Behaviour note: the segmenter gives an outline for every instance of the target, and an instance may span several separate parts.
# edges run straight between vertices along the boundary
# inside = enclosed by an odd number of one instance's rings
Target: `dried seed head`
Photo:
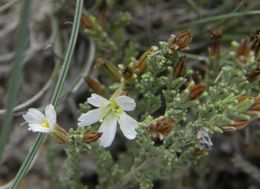
[[[174,66],[173,71],[173,79],[175,79],[179,77],[183,77],[184,76],[186,72],[187,62],[187,58],[185,56],[181,56],[183,57],[180,57],[179,62]]]
[[[97,131],[86,131],[84,134],[84,138],[83,139],[85,143],[90,143],[95,141],[102,136],[102,133],[98,133]]]
[[[244,128],[251,122],[248,120],[237,120],[233,122],[235,123],[231,125],[227,125],[221,126],[222,130],[231,132],[239,130]]]
[[[209,35],[211,39],[212,43],[211,42],[210,52],[210,56],[214,59],[218,59],[220,55],[220,44],[223,34],[223,28],[220,28],[220,29],[213,31],[209,31]]]
[[[236,61],[239,63],[244,63],[247,57],[249,57],[250,53],[250,47],[249,40],[247,39],[242,39],[240,42],[236,52],[238,60]]]
[[[180,51],[189,49],[189,47],[188,47],[190,44],[192,40],[192,34],[190,30],[188,30],[180,32],[177,36],[173,35],[171,35],[168,41],[169,45],[170,45],[170,49],[174,52],[176,51]]]
[[[201,83],[202,84],[198,84],[190,87],[189,90],[190,91],[189,96],[189,100],[194,100],[198,98],[205,90],[206,86],[205,85]]]
[[[177,122],[173,119],[168,119],[168,117],[166,116],[161,116],[156,119],[155,119],[153,123],[149,125],[149,129],[152,134],[157,137],[159,137],[160,140],[163,140],[164,136],[165,135],[171,132],[173,127],[173,125]]]
[[[100,94],[101,92],[101,87],[100,83],[99,83],[96,81],[92,79],[88,76],[85,78],[85,81],[91,90],[96,93]]]

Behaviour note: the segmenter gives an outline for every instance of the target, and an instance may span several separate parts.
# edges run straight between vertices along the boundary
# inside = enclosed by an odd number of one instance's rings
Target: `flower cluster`
[[[101,122],[101,125],[98,131],[98,137],[100,141],[100,145],[104,147],[109,147],[112,143],[115,137],[118,122],[121,130],[126,138],[130,140],[135,139],[137,134],[136,129],[138,125],[138,122],[127,114],[124,112],[134,110],[136,105],[135,101],[131,98],[124,95],[115,97],[113,97],[109,100],[106,99],[96,94],[92,94],[87,100],[88,103],[98,108],[97,109],[91,110],[81,115],[78,120],[79,121],[78,126],[81,127],[89,126],[97,122]],[[47,133],[51,133],[58,137],[57,130],[61,129],[57,123],[56,113],[54,108],[51,104],[46,107],[45,111],[45,115],[38,110],[33,108],[29,109],[27,113],[23,117],[29,126],[29,131]]]

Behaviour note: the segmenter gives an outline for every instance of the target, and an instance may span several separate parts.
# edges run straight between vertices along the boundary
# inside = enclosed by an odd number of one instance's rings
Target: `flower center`
[[[116,102],[115,100],[111,100],[111,106],[112,112],[116,115],[114,116],[118,116],[119,117],[123,110],[121,108]]]
[[[46,128],[50,128],[49,121],[46,119],[44,119],[44,120],[41,124],[42,127]]]

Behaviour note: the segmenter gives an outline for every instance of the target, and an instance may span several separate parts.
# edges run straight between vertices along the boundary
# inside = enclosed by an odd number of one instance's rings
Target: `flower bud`
[[[96,93],[100,94],[101,92],[101,87],[100,83],[99,83],[96,81],[92,79],[88,76],[85,78],[85,81],[91,90],[95,93]]]
[[[177,36],[173,35],[171,35],[168,41],[170,48],[173,52],[178,51],[186,50],[190,48],[188,47],[190,44],[192,40],[192,34],[190,30],[188,30],[180,32]]]
[[[86,143],[91,143],[95,141],[102,136],[102,133],[98,133],[97,131],[86,131],[84,134],[83,142],[84,141]]]
[[[202,84],[198,84],[190,87],[189,90],[190,91],[189,96],[189,100],[194,100],[198,98],[205,90],[206,86],[205,85],[201,83]]]

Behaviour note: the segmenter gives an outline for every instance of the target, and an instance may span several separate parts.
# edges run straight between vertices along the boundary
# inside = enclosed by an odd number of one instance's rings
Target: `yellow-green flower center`
[[[116,102],[113,98],[111,101],[111,105],[110,103],[112,111],[113,112],[115,116],[119,117],[123,110],[121,108]]]
[[[41,124],[42,127],[46,128],[50,128],[49,121],[46,119],[45,118]]]

